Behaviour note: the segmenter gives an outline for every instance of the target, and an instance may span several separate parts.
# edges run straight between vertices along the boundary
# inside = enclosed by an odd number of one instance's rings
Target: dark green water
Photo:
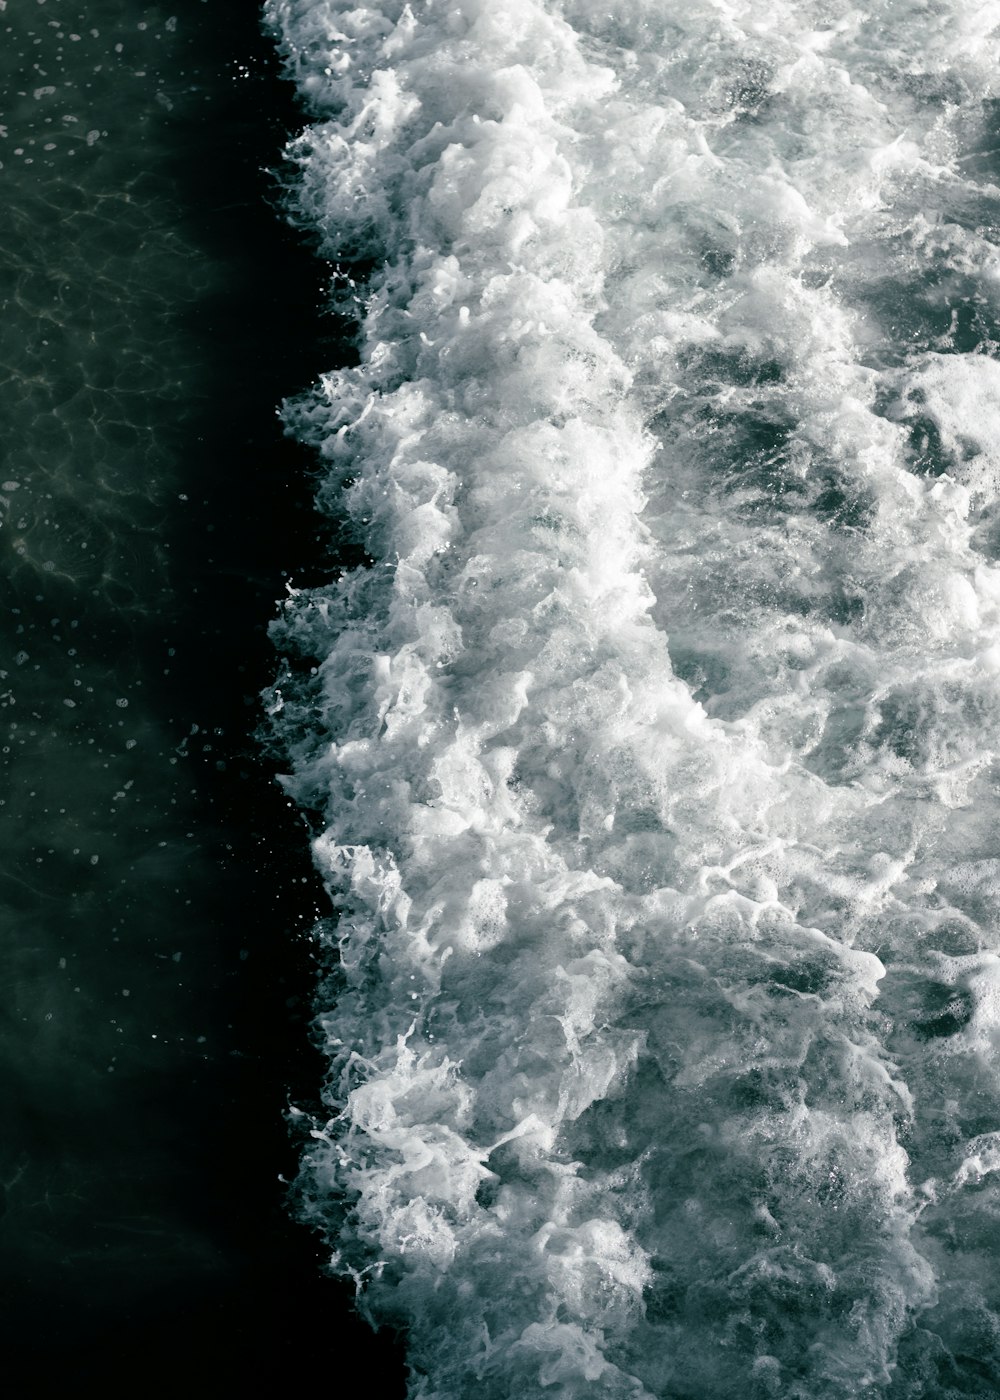
[[[178,1381],[211,1374],[249,1380],[268,1360],[329,1361],[342,1345],[369,1346],[336,1287],[318,1276],[318,1249],[284,1214],[278,1173],[292,1166],[282,1108],[318,1082],[305,1031],[311,971],[305,936],[319,902],[301,831],[254,744],[259,692],[274,668],[265,628],[290,569],[298,583],[317,579],[318,550],[308,501],[307,460],[280,437],[274,406],[336,352],[315,337],[320,268],[267,205],[267,176],[295,114],[257,27],[256,6],[180,0],[165,5],[8,0],[0,9],[0,515],[0,850],[0,1101],[2,1108],[0,1255],[5,1358],[128,1387],[140,1362]],[[398,1390],[399,1362],[391,1352],[377,1392]]]

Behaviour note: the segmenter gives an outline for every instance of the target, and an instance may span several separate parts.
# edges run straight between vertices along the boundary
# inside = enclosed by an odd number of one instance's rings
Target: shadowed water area
[[[319,1252],[284,1216],[279,1175],[291,1162],[282,1116],[287,1100],[317,1078],[305,1034],[310,964],[303,937],[315,914],[316,886],[295,818],[254,748],[259,692],[272,667],[264,629],[290,570],[300,582],[320,565],[301,454],[282,438],[274,406],[339,349],[314,319],[322,269],[269,206],[267,173],[295,116],[251,6],[176,0],[168,6],[0,0],[0,546],[3,580],[0,607],[0,1103],[0,1278],[5,1366],[45,1362],[46,1372],[126,1386],[139,1362],[178,1382],[217,1373],[237,1382],[273,1359],[319,1360],[345,1341],[365,1347],[368,1334],[342,1318],[345,1293],[318,1275]],[[399,1363],[383,1339],[381,1394],[392,1394]]]

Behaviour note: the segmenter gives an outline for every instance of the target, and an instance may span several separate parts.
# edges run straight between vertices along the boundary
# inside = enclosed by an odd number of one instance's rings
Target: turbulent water
[[[291,660],[270,697],[295,799],[317,814],[314,851],[337,910],[317,931],[327,961],[318,1021],[329,1057],[328,1118],[312,1121],[297,1194],[302,1215],[323,1230],[372,1319],[406,1329],[413,1398],[933,1398],[1000,1395],[1000,1097],[1000,750],[1000,38],[997,0],[621,0],[471,0],[353,7],[330,0],[270,0],[266,10],[311,122],[289,148],[291,209],[335,266],[330,304],[357,324],[357,360],[285,407],[287,428],[321,454],[320,506],[355,563],[326,587],[291,592],[275,635]]]

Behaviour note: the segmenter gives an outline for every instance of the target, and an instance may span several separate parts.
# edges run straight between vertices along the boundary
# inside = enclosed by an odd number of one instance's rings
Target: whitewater
[[[512,0],[348,6],[332,0],[267,0],[266,16],[309,117],[286,151],[289,212],[331,265],[329,310],[353,330],[356,353],[283,409],[288,430],[317,451],[319,504],[342,562],[324,587],[291,590],[273,632],[286,661],[267,699],[291,797],[307,812],[333,908],[315,931],[323,971],[315,1025],[329,1062],[322,1115],[294,1110],[306,1136],[295,1210],[322,1233],[368,1317],[407,1336],[411,1400],[889,1398],[1000,1396],[1000,388],[1000,3],[996,0]]]

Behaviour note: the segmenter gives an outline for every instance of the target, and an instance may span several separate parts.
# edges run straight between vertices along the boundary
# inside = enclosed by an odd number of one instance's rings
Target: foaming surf
[[[325,588],[292,590],[273,632],[288,661],[268,700],[292,796],[315,816],[314,852],[336,910],[316,931],[325,966],[316,1021],[330,1064],[324,1115],[312,1121],[295,1198],[372,1320],[406,1330],[413,1398],[507,1397],[918,1399],[1000,1393],[998,1233],[1000,970],[997,731],[1000,727],[1000,178],[999,3],[687,3],[336,4],[329,0],[268,0],[266,14],[311,118],[288,148],[290,212],[335,267],[330,306],[356,322],[357,359],[285,406],[286,426],[320,456],[319,504],[349,563]]]

